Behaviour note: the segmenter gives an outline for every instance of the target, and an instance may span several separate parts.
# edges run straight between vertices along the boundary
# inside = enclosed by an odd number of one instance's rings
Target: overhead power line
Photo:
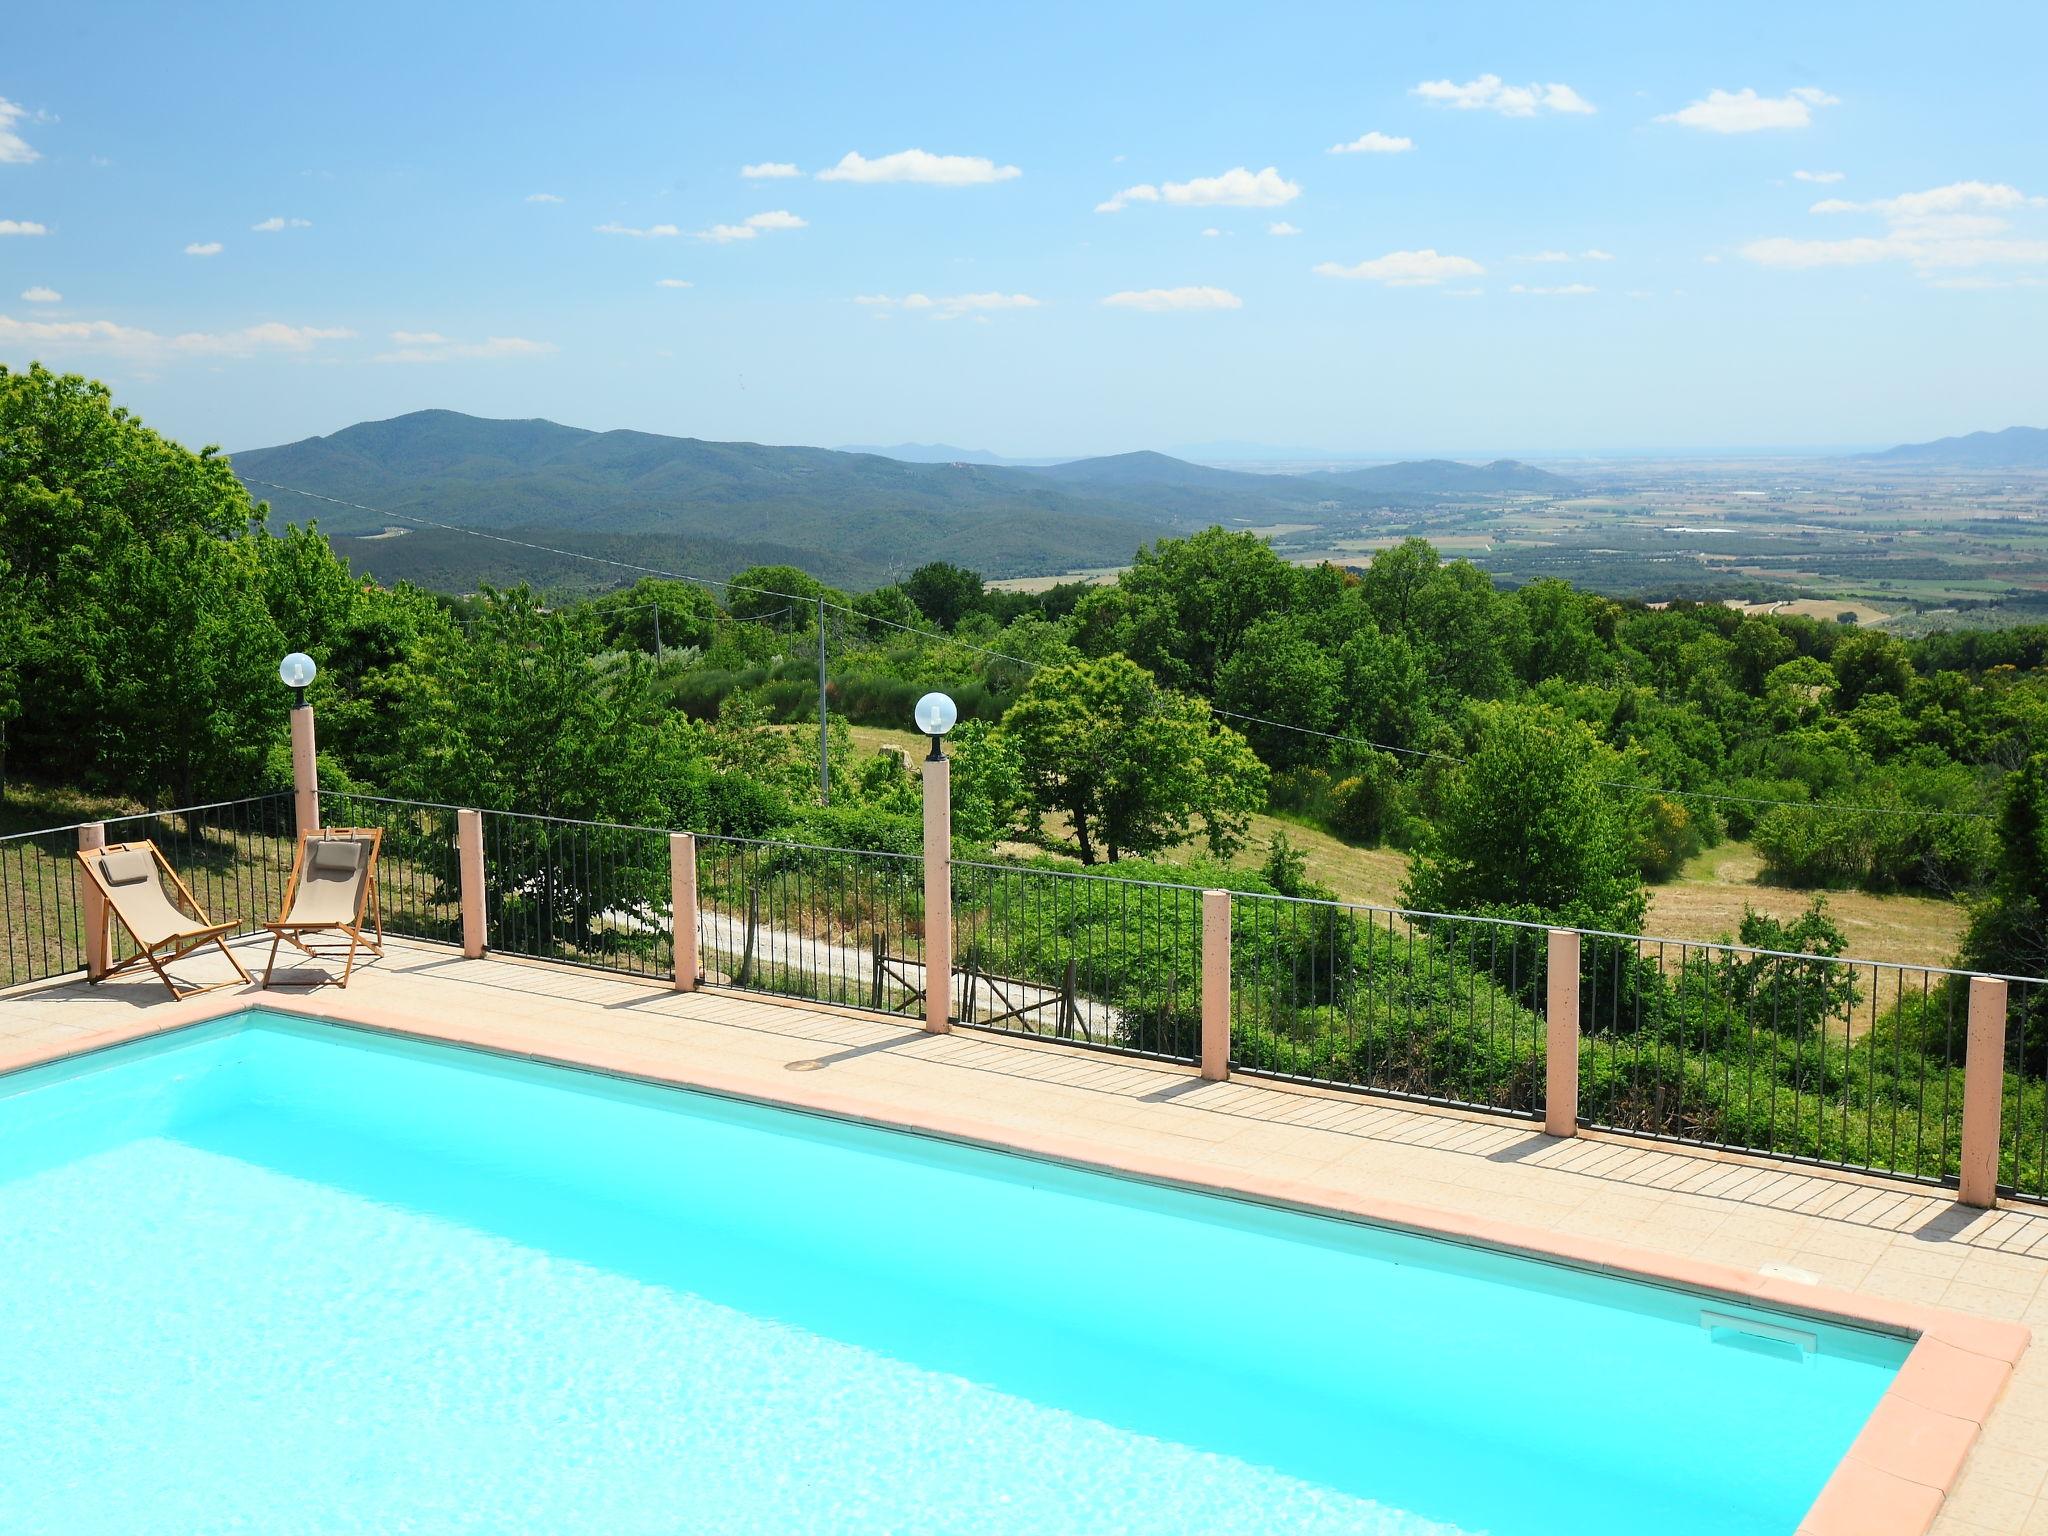
[[[353,502],[276,483],[244,477],[244,484],[258,485],[361,512],[479,538],[561,558],[576,559],[642,575],[771,597],[850,615],[863,623],[884,627],[1033,670],[1040,668],[1042,663],[868,613],[823,597],[788,593],[679,572],[533,542]],[[1989,812],[1861,805],[1765,798],[1593,779],[1595,785],[1634,794],[1771,808],[1785,808],[1834,813],[1931,819],[1996,820]],[[1210,711],[1215,716],[1356,746],[1401,757],[1465,766],[1472,759],[1429,750],[1410,748],[1223,709],[1211,703]],[[820,731],[824,730],[822,681],[820,691]],[[821,624],[820,663],[823,657]]]

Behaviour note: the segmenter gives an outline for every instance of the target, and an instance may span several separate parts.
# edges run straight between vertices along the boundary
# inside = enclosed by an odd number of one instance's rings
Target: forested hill
[[[1983,431],[1921,443],[1900,445],[1868,458],[1894,464],[1963,468],[2048,468],[2048,429],[2016,426],[1995,432]]]
[[[441,523],[720,575],[765,560],[795,559],[845,586],[870,587],[930,558],[952,558],[1019,575],[1122,563],[1136,544],[1174,530],[1175,520],[1157,509],[1102,497],[1079,498],[1024,471],[997,467],[911,464],[872,455],[573,428],[543,420],[489,421],[448,411],[423,411],[279,447],[235,453],[234,468],[284,521],[318,519],[357,566],[388,580],[404,576],[435,587],[465,589],[510,558],[512,548],[447,533],[386,533],[404,524],[274,489],[270,482]],[[575,568],[540,569],[528,558],[517,573],[540,584],[567,581]]]
[[[1481,467],[1433,460],[1326,475],[1271,475],[1208,467],[1147,451],[1049,466],[917,462],[852,451],[709,441],[622,430],[597,432],[541,420],[494,420],[431,409],[232,457],[235,470],[284,522],[317,521],[360,571],[453,592],[521,578],[552,589],[610,585],[588,562],[547,556],[524,546],[552,545],[638,564],[718,576],[761,563],[797,563],[841,587],[871,589],[930,559],[949,560],[994,576],[1049,574],[1125,564],[1140,543],[1212,523],[1239,526],[1340,519],[1390,504],[1415,505],[1508,491],[1567,494],[1573,482],[1509,460]],[[492,543],[455,531],[419,528],[407,518],[491,532],[520,543]],[[319,496],[399,514],[391,518],[322,501]]]

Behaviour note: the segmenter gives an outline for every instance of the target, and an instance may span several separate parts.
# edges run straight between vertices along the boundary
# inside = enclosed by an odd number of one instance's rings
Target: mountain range
[[[1996,469],[2001,468],[2048,468],[2048,429],[2016,426],[1995,432],[1983,431],[1921,443],[1900,445],[1880,453],[1866,456],[1871,461],[1902,464]]]
[[[233,456],[235,472],[286,522],[316,519],[360,571],[452,591],[522,579],[565,591],[615,585],[631,574],[582,557],[718,577],[756,563],[798,563],[828,582],[855,589],[886,583],[928,560],[949,560],[996,578],[1125,565],[1139,543],[1209,524],[1259,526],[1281,521],[1352,524],[1374,509],[1513,494],[1570,495],[1574,482],[1511,460],[1478,467],[1435,460],[1313,475],[1258,474],[1194,464],[1157,453],[1124,454],[1039,467],[903,460],[871,453],[676,438],[636,431],[593,431],[542,420],[496,420],[431,409]]]

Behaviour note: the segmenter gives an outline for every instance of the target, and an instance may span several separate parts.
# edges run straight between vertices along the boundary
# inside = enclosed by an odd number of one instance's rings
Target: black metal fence
[[[1013,1034],[1058,1039],[1179,1062],[1199,1059],[1202,893],[1195,888],[1036,867],[956,861],[953,865],[955,1012],[960,1022]]]
[[[697,839],[700,970],[709,983],[894,1014],[921,1014],[927,984],[924,941],[923,859],[911,854],[840,849],[766,840],[704,835]]]
[[[1237,895],[1232,900],[1232,1066],[1236,1071],[1525,1116],[1541,1115],[1544,1099],[1547,934],[1539,928],[1490,920],[1432,916],[1364,906],[1267,895]]]
[[[295,848],[291,795],[274,794],[106,819],[102,824],[107,844],[153,841],[211,921],[234,923],[233,936],[250,933],[279,912]],[[0,840],[0,986],[14,986],[83,971],[87,962],[81,879],[75,856],[82,823],[10,836]],[[109,922],[109,955],[116,963],[135,952],[119,922]]]
[[[383,834],[376,874],[377,911],[385,934],[434,942],[459,942],[461,925],[459,872],[456,845],[457,813],[454,806],[346,792],[321,792],[321,821],[326,828],[380,828]]]
[[[658,828],[487,811],[482,816],[486,945],[499,952],[651,977],[673,975],[669,833]]]
[[[1958,1177],[1961,1159],[1969,977],[1948,969],[1785,953],[1744,947],[1594,933],[1582,937],[1580,1119],[1591,1128],[1947,1184]],[[2007,1112],[2000,1180],[2019,1193],[2045,1195],[2041,1079],[2036,1012],[2039,983],[2009,982]]]
[[[1580,1123],[1594,1129],[1950,1184],[1960,1169],[1970,977],[1960,971],[1582,931],[1579,976]],[[1549,933],[1537,925],[1237,892],[1231,899],[1231,1068],[1243,1073],[1534,1117],[1544,1110]],[[1187,1063],[1201,1055],[1203,894],[1199,889],[1035,866],[954,861],[951,1013],[965,1025]],[[698,838],[698,961],[705,982],[901,1016],[920,1015],[927,990],[923,861],[918,855],[705,835]],[[656,828],[487,811],[482,817],[486,943],[496,951],[650,977],[674,975],[670,832]],[[208,916],[246,935],[280,910],[294,849],[292,796],[275,794],[106,820],[107,842],[155,841]],[[377,887],[387,934],[452,943],[462,932],[457,813],[453,806],[332,792],[322,796],[325,822],[385,830]],[[82,971],[86,954],[74,825],[0,837],[0,987]],[[2009,1196],[2048,1201],[2048,981],[2009,977],[1999,1183]],[[133,952],[113,925],[113,958]]]

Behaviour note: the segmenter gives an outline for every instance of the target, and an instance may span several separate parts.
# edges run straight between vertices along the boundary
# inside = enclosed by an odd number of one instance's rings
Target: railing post
[[[108,944],[109,927],[107,902],[98,883],[80,871],[77,875],[81,897],[85,950],[85,965],[89,980],[97,981],[103,977],[110,963]],[[77,829],[77,845],[81,852],[89,852],[105,846],[105,825],[96,822],[82,825]]]
[[[925,1029],[940,1034],[950,1030],[952,991],[952,924],[950,762],[936,749],[923,763],[924,935],[925,975]]]
[[[2008,985],[2005,981],[1974,975],[1969,982],[1962,1138],[1958,1200],[1962,1204],[1985,1209],[1996,1205],[2005,1071]]]
[[[1546,1071],[1545,1132],[1556,1137],[1574,1137],[1578,1127],[1581,939],[1576,930],[1553,929],[1548,932],[1546,1019]]]
[[[1201,964],[1201,1026],[1200,1077],[1213,1081],[1226,1081],[1229,1074],[1231,1019],[1231,948],[1232,904],[1229,890],[1209,889],[1202,893]]]
[[[313,710],[309,704],[299,703],[290,712],[290,729],[296,830],[301,834],[319,830],[320,814]]]
[[[486,906],[482,823],[480,810],[459,809],[457,813],[457,837],[463,954],[465,958],[480,958],[486,951]]]
[[[696,840],[691,833],[670,833],[673,984],[675,990],[686,992],[696,990],[699,970]]]

